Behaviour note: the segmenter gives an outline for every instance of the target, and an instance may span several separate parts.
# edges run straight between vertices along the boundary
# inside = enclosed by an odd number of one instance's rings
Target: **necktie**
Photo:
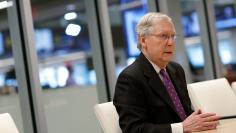
[[[183,120],[187,117],[182,105],[177,93],[171,81],[168,76],[167,72],[163,69],[161,69],[160,74],[161,74],[163,78],[163,82],[171,99],[174,104],[175,107],[178,114],[181,119],[182,120]]]

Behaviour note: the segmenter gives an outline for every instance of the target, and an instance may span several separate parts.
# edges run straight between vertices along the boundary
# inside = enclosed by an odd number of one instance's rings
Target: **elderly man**
[[[174,62],[171,62],[175,49],[175,45],[176,33],[174,25],[170,17],[160,13],[149,13],[141,18],[136,27],[136,31],[138,39],[138,47],[141,51],[141,53],[134,63],[127,67],[119,76],[116,85],[115,93],[113,102],[119,115],[119,123],[121,128],[124,133],[186,133],[206,130],[215,129],[218,123],[220,117],[213,113],[203,113],[199,110],[193,112],[191,108],[191,102],[188,94],[185,76],[183,68],[178,64]]]

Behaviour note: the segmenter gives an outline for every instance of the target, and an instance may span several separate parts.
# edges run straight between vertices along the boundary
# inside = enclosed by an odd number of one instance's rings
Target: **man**
[[[141,51],[141,53],[134,63],[127,67],[119,76],[116,84],[116,88],[113,102],[119,115],[119,123],[121,128],[124,133],[187,133],[195,131],[199,131],[215,129],[218,123],[220,117],[213,113],[203,113],[199,110],[193,112],[191,108],[191,103],[188,95],[185,77],[183,68],[178,63],[171,62],[175,49],[176,32],[172,20],[166,15],[159,13],[149,13],[144,16],[141,19],[138,23],[136,29],[138,40],[138,47]]]

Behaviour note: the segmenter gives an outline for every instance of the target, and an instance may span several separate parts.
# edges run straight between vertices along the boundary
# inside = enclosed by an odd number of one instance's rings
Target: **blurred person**
[[[73,76],[74,70],[74,69],[71,63],[67,62],[65,65],[68,71],[68,77],[66,81],[66,86],[68,87],[71,86],[69,87],[73,86],[76,86],[76,83]]]
[[[2,93],[7,94],[18,93],[17,81],[16,80],[15,70],[14,68],[10,68],[10,70],[5,73],[5,84],[3,88]]]
[[[202,113],[200,109],[194,112],[191,108],[191,103],[187,89],[187,85],[183,68],[177,63],[171,61],[174,54],[175,48],[176,31],[171,18],[164,14],[158,13],[148,13],[140,19],[136,27],[136,32],[138,40],[138,48],[140,49],[141,53],[135,62],[122,71],[117,80],[113,102],[119,115],[119,123],[123,133],[188,133],[196,131],[201,131],[215,129],[219,121],[220,117],[213,113]]]

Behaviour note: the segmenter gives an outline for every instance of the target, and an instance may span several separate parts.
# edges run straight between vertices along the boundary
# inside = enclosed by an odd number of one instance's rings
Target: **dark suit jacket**
[[[176,110],[161,79],[154,69],[153,67],[142,53],[136,60],[136,61],[125,69],[119,76],[116,84],[115,93],[114,97],[113,102],[119,115],[119,123],[123,133],[171,133],[171,128],[170,124],[173,123],[181,122],[181,120],[177,114]],[[190,115],[192,112],[190,99],[188,95],[184,71],[180,65],[171,61],[166,68],[169,75],[173,83],[182,103],[187,115]]]

